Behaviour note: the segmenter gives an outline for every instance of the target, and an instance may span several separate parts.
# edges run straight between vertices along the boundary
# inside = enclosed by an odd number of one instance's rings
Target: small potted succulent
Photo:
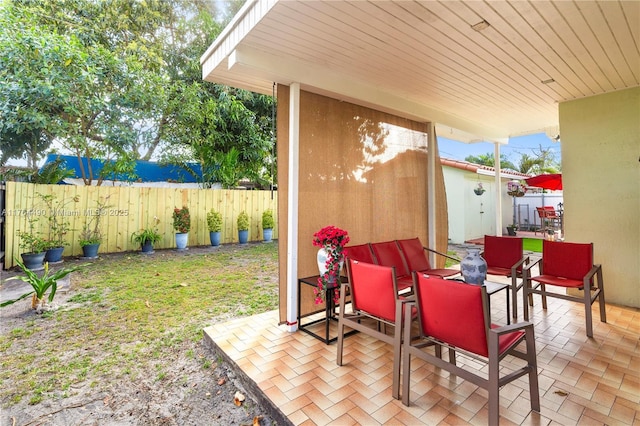
[[[174,208],[173,217],[173,226],[176,233],[176,246],[178,250],[185,250],[188,242],[188,234],[190,230],[191,224],[190,215],[188,207],[184,206],[181,208]]]
[[[153,254],[153,245],[160,241],[162,237],[158,230],[159,219],[156,217],[154,217],[155,227],[148,227],[132,234],[131,238],[132,242],[141,245],[141,252],[145,254]]]
[[[246,244],[248,240],[249,221],[249,217],[245,211],[243,211],[238,215],[237,220],[238,238],[240,244]]]
[[[221,213],[213,209],[211,209],[207,214],[207,224],[209,232],[211,245],[215,247],[220,244],[221,231],[223,223],[223,218]]]
[[[275,224],[273,215],[273,211],[270,209],[268,209],[263,212],[262,217],[263,238],[264,242],[272,242],[272,237],[273,229]]]

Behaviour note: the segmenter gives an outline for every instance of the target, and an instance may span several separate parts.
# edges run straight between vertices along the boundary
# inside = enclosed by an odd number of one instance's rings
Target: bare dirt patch
[[[202,339],[177,338],[178,332],[168,330],[165,344],[141,346],[137,341],[120,342],[102,341],[91,333],[104,333],[103,329],[72,330],[80,323],[58,321],[56,317],[90,303],[97,303],[99,314],[115,309],[115,303],[104,296],[98,301],[91,301],[91,288],[74,286],[74,276],[69,286],[56,296],[54,312],[37,315],[30,308],[30,301],[25,300],[1,309],[0,348],[3,360],[0,387],[5,389],[1,401],[0,425],[262,425],[287,424],[286,419],[235,366],[218,357],[203,345]],[[33,374],[29,353],[34,357],[55,360],[57,370],[69,365],[68,380],[50,379],[56,375],[44,367],[32,379],[43,384],[24,384],[19,377]],[[118,271],[118,255],[103,255],[100,267]],[[225,313],[195,326],[201,328],[216,322],[229,320],[234,314]],[[114,344],[123,361],[108,362],[108,354],[114,352]],[[11,386],[30,387],[27,393],[11,392]],[[233,400],[238,391],[247,398],[238,406]],[[272,256],[266,256],[258,262],[275,262]],[[2,271],[2,281],[15,272]],[[199,249],[192,249],[188,255],[197,257]],[[234,255],[237,262],[243,263],[242,254]],[[211,249],[203,248],[201,252],[211,254]],[[3,282],[0,292],[9,290]],[[124,326],[113,322],[112,327],[116,328]],[[130,353],[134,362],[126,361]],[[107,318],[99,315],[96,321]],[[166,257],[177,254],[166,252]],[[233,250],[229,247],[219,251]],[[86,362],[87,370],[81,367]]]

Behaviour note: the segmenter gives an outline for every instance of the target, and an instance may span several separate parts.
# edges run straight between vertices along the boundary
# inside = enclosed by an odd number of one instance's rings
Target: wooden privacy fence
[[[63,256],[80,255],[79,235],[87,220],[100,213],[100,228],[103,237],[99,252],[104,253],[131,251],[141,248],[131,240],[132,233],[155,225],[154,217],[160,219],[157,228],[163,239],[153,246],[158,249],[175,247],[175,240],[172,215],[174,207],[188,206],[191,218],[191,229],[189,233],[189,246],[210,245],[209,233],[206,220],[207,213],[213,208],[223,215],[223,227],[221,233],[221,243],[238,243],[237,217],[240,212],[246,211],[250,218],[249,241],[262,241],[261,217],[265,210],[272,209],[276,223],[273,233],[274,240],[278,237],[277,214],[277,191],[260,191],[238,190],[123,187],[106,187],[63,185],[40,185],[16,182],[6,182],[6,202],[2,213],[5,223],[5,269],[15,265],[14,257],[19,258],[21,252],[18,231],[29,231],[29,219],[34,220],[34,229],[47,239],[50,234],[48,217],[52,214],[63,215],[70,223],[70,230],[64,238],[68,245],[65,249]],[[62,206],[56,211],[49,211],[41,196],[54,196],[54,206]],[[98,201],[105,204],[105,208],[97,212]]]

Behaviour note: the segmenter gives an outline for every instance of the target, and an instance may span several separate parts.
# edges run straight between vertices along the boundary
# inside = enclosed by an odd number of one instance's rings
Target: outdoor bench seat
[[[460,270],[445,268],[432,268],[425,251],[430,251],[442,256],[455,260],[459,260],[423,246],[418,237],[416,238],[369,243],[345,247],[346,258],[384,266],[394,267],[396,274],[396,279],[399,291],[410,293],[413,286],[412,272],[418,272],[441,277],[452,277],[460,274]]]

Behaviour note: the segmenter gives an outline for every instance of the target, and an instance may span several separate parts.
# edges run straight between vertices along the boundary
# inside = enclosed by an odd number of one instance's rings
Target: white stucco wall
[[[449,238],[451,243],[460,244],[473,239],[481,238],[485,235],[496,235],[495,222],[495,199],[497,192],[493,176],[480,175],[473,172],[452,167],[444,166],[443,170],[448,209],[449,229]],[[502,210],[502,222],[505,227],[512,221],[513,209],[513,199],[506,194],[506,183],[509,179],[503,179]],[[473,190],[480,181],[486,191],[480,196],[476,195]],[[506,227],[499,234],[506,233]]]
[[[636,307],[640,306],[640,87],[563,103],[559,105],[562,158],[566,241],[594,242],[595,262],[603,265],[606,298],[607,302]]]

